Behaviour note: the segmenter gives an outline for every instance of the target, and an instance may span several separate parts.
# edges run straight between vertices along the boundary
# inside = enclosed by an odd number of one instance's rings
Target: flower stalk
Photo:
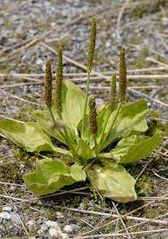
[[[86,95],[84,108],[83,119],[82,130],[82,134],[83,136],[84,132],[86,121],[86,114],[88,102],[89,89],[90,83],[90,76],[93,64],[94,55],[96,40],[96,28],[97,30],[96,18],[93,18],[92,20],[92,24],[90,38],[89,48],[88,52],[87,63],[87,80]]]
[[[91,132],[92,132],[94,136],[95,150],[97,156],[97,138],[96,140],[97,133],[97,118],[96,105],[95,98],[96,97],[92,96],[89,99],[89,121]]]
[[[126,95],[127,81],[126,77],[127,73],[126,65],[125,56],[125,50],[123,47],[120,51],[120,56],[119,71],[119,100],[122,104],[125,100]]]

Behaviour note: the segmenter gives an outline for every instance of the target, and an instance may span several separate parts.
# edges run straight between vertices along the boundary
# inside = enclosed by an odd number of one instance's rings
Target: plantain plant
[[[100,106],[96,107],[95,96],[89,96],[90,75],[92,70],[96,39],[96,19],[94,18],[92,24],[87,64],[87,73],[88,77],[87,82],[86,93],[69,80],[63,81],[62,49],[58,49],[58,58],[56,70],[55,87],[54,93],[52,96],[52,81],[53,79],[50,59],[46,64],[46,71],[44,93],[44,97],[46,105],[45,109],[41,110],[34,110],[32,114],[35,120],[34,122],[22,122],[6,118],[0,120],[0,134],[28,152],[49,152],[52,156],[37,160],[36,169],[32,172],[25,174],[23,178],[28,188],[37,195],[44,195],[53,193],[63,187],[81,181],[88,179],[95,189],[103,196],[123,203],[136,200],[137,196],[134,188],[136,181],[125,169],[124,165],[135,163],[139,160],[143,159],[151,154],[154,149],[156,149],[162,140],[162,133],[156,128],[152,135],[148,135],[148,127],[146,119],[148,108],[146,101],[143,99],[130,103],[126,103],[126,94],[127,78],[125,56],[125,48],[120,49],[119,80],[118,85],[116,75],[112,76],[111,86],[111,97],[109,102]],[[117,93],[117,85],[120,87]]]

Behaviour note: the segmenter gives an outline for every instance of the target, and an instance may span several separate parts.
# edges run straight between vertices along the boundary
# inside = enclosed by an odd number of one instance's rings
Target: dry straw
[[[125,50],[123,47],[120,52],[120,56],[119,71],[119,100],[120,102],[124,102],[125,100],[126,93],[127,83],[126,75],[127,73],[126,69],[125,54]]]

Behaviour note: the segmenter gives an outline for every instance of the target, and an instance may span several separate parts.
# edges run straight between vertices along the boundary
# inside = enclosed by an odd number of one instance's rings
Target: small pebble
[[[60,219],[64,218],[63,214],[59,213],[61,212],[56,212],[56,215],[58,219]]]
[[[42,59],[38,58],[36,62],[36,64],[41,65],[43,63]]]
[[[60,229],[60,227],[57,222],[49,220],[45,223],[48,227],[52,227],[55,228]]]
[[[5,211],[0,213],[0,218],[7,220],[10,220],[11,218],[11,217],[10,213],[9,213]]]
[[[41,227],[41,231],[43,231],[43,232],[47,230],[48,229],[48,225],[44,224],[42,224]]]
[[[11,221],[16,224],[21,224],[21,222],[20,218],[18,214],[14,212],[11,212],[10,217],[11,215]]]
[[[49,230],[49,234],[51,237],[52,238],[58,238],[59,234],[60,234],[57,230],[56,228],[50,228]]]
[[[33,231],[36,227],[36,223],[35,220],[32,219],[28,221],[27,224],[29,231]]]
[[[2,211],[11,212],[12,210],[12,208],[8,206],[6,206],[2,208]]]
[[[79,228],[80,227],[74,224],[69,224],[71,225],[67,225],[63,228],[63,232],[64,231],[67,233],[71,233],[77,231]]]
[[[69,239],[69,238],[68,234],[64,233],[61,234],[61,239]]]

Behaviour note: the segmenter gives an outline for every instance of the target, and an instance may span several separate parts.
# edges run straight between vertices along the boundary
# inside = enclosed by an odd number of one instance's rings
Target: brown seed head
[[[44,96],[45,102],[48,107],[51,107],[52,97],[52,79],[51,64],[51,60],[49,60],[46,62],[45,75],[44,91]]]
[[[117,101],[116,85],[116,76],[115,73],[112,77],[111,84],[111,106],[112,106],[116,105]]]
[[[119,72],[119,98],[120,102],[123,102],[125,99],[126,94],[127,82],[126,76],[127,74],[126,64],[125,57],[125,50],[123,47],[120,52],[120,57]]]
[[[63,71],[62,54],[62,48],[59,48],[58,53],[58,59],[56,69],[56,75],[55,92],[55,100],[57,112],[61,114],[62,112],[62,87],[63,75]]]
[[[92,23],[92,27],[90,36],[90,40],[88,53],[87,64],[87,71],[90,72],[91,72],[93,63],[94,54],[96,39],[96,18],[93,18]]]
[[[92,95],[89,99],[89,118],[90,128],[93,134],[96,134],[97,132],[97,119],[96,106],[95,97],[93,96]]]

